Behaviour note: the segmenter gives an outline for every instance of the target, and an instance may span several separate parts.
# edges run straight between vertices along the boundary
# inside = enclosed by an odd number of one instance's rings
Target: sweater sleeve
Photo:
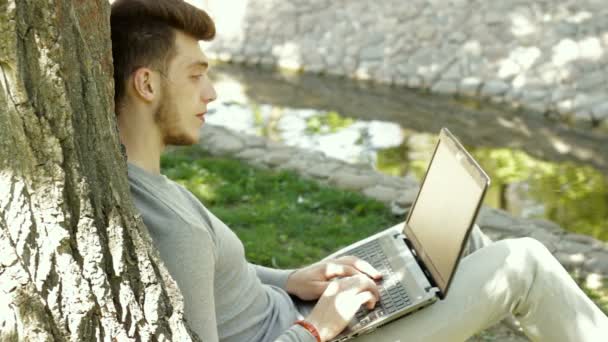
[[[299,325],[293,325],[286,331],[275,340],[275,342],[316,342],[316,338],[307,330],[303,327]]]
[[[296,270],[287,270],[275,269],[263,266],[252,264],[254,267],[257,275],[263,284],[272,285],[280,288],[286,290],[287,279],[291,273]]]

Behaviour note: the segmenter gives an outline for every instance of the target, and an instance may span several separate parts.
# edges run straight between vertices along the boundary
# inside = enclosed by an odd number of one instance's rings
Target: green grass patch
[[[162,172],[168,177],[188,188],[204,205],[229,226],[243,242],[248,260],[258,264],[283,268],[295,267],[315,262],[337,249],[404,220],[393,216],[385,205],[355,192],[339,190],[321,185],[316,182],[304,179],[293,172],[283,171],[279,172],[256,169],[235,160],[211,157],[195,147],[175,149],[161,158]]]

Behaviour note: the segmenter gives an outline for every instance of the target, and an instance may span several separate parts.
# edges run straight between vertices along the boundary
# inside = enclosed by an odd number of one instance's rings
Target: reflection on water
[[[208,122],[259,135],[294,146],[321,151],[328,155],[348,162],[369,164],[381,171],[393,175],[413,175],[419,180],[426,169],[432,153],[439,129],[406,128],[392,120],[363,118],[359,115],[343,115],[335,109],[319,104],[326,100],[317,95],[312,99],[302,99],[294,101],[295,105],[287,105],[283,99],[275,101],[269,100],[269,95],[258,96],[264,83],[256,84],[254,90],[233,80],[229,82],[216,80],[220,99],[214,106],[216,111],[208,115]],[[486,198],[486,205],[504,209],[520,217],[549,219],[570,230],[590,235],[608,242],[608,178],[597,169],[598,163],[587,163],[575,154],[570,158],[555,158],[551,161],[541,158],[535,149],[529,150],[512,143],[490,143],[477,137],[478,144],[462,139],[465,145],[492,178],[492,186]],[[569,146],[568,151],[576,150],[576,140],[556,134],[546,134],[543,141],[549,141],[552,149],[560,144]],[[498,135],[510,135],[513,131],[500,131],[507,124],[525,126],[514,119],[503,119],[503,125],[482,129]],[[376,101],[375,111],[383,113],[383,101]],[[353,95],[346,93],[341,97],[353,99]],[[453,122],[444,120],[452,130]],[[551,153],[540,153],[541,156],[550,157]],[[305,87],[299,92],[313,91]],[[299,106],[303,101],[312,105]],[[327,96],[336,96],[332,90]],[[461,138],[457,127],[455,134]],[[474,131],[474,124],[467,132]],[[495,139],[509,139],[502,136]],[[582,141],[584,147],[588,141]]]

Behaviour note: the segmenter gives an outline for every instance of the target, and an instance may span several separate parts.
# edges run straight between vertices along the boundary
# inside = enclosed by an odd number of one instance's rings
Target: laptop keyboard
[[[355,317],[359,322],[356,326],[362,327],[378,318],[391,314],[408,306],[411,302],[405,288],[400,281],[396,281],[391,267],[378,240],[373,240],[350,251],[348,254],[355,256],[368,262],[383,275],[383,279],[377,282],[381,298],[373,310],[368,310],[364,305],[357,312]]]

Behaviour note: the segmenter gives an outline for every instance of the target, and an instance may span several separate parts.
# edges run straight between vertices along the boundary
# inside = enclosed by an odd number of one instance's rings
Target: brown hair
[[[168,62],[175,56],[175,29],[181,30],[200,40],[212,40],[215,35],[215,27],[214,23],[207,13],[181,0],[117,0],[111,6],[111,14],[110,18],[115,90],[115,104],[118,105],[125,95],[125,86],[132,73],[139,68],[145,66],[154,67],[166,72]]]

